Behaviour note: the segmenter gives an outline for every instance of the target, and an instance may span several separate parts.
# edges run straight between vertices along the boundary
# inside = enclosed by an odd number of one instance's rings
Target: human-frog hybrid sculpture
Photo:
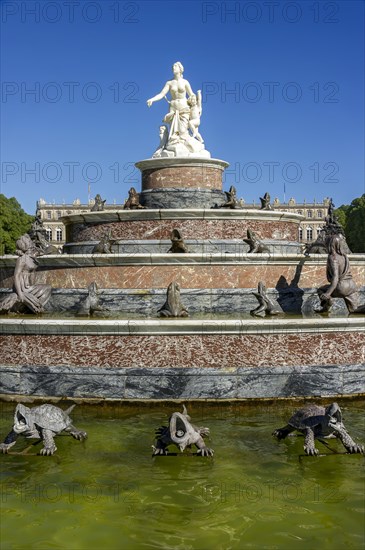
[[[364,447],[355,443],[348,433],[342,421],[342,413],[340,408],[337,403],[332,403],[327,407],[311,404],[295,412],[289,420],[287,425],[274,431],[272,435],[276,436],[280,440],[285,438],[292,432],[296,430],[302,432],[305,437],[304,449],[307,455],[316,456],[319,452],[315,446],[315,439],[319,439],[325,437],[334,437],[340,439],[345,448],[348,453],[364,453]]]
[[[52,289],[49,285],[36,282],[36,270],[38,266],[38,256],[42,254],[42,251],[36,247],[28,234],[25,234],[17,240],[16,245],[18,257],[15,266],[13,292],[0,301],[0,313],[7,313],[10,311],[21,312],[23,311],[37,314],[44,312],[44,307],[50,298]]]
[[[209,428],[203,427],[197,427],[190,423],[191,419],[187,412],[184,404],[182,413],[174,412],[169,419],[168,426],[161,426],[155,431],[157,438],[156,443],[153,447],[153,455],[168,455],[167,447],[173,444],[177,446],[181,452],[195,444],[198,450],[197,453],[203,456],[213,456],[214,452],[213,449],[207,447],[203,438],[209,435]]]
[[[333,298],[343,298],[347,307],[349,313],[365,313],[365,305],[358,306],[358,290],[351,273],[349,260],[346,251],[347,245],[345,240],[340,234],[330,236],[326,241],[328,253],[326,275],[329,284],[323,286],[318,289],[318,295],[321,303],[321,307],[315,311],[321,313],[329,313],[333,304]]]
[[[18,404],[15,410],[13,427],[5,439],[0,445],[0,452],[4,453],[8,453],[9,449],[14,446],[19,435],[23,435],[27,438],[34,438],[43,440],[44,447],[40,451],[40,455],[53,455],[57,449],[54,441],[54,437],[64,431],[68,433],[74,438],[81,441],[87,438],[87,432],[79,430],[75,428],[69,415],[75,406],[74,404],[65,411],[51,404],[46,404],[31,408],[26,407],[22,404]]]

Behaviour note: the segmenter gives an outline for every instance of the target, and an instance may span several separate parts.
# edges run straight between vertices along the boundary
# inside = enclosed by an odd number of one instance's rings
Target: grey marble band
[[[240,255],[248,253],[249,246],[240,239],[222,240],[217,239],[213,240],[185,239],[184,241],[190,253],[205,254],[236,254]],[[171,241],[167,240],[128,240],[124,240],[119,240],[111,247],[112,253],[119,254],[164,254],[171,248]],[[300,254],[303,248],[301,244],[297,242],[278,240],[263,239],[262,242],[268,249],[271,254]],[[69,254],[91,254],[95,246],[99,241],[92,241],[69,243],[65,244],[63,248],[64,253]]]
[[[252,292],[257,289],[181,289],[181,298],[190,315],[217,315],[226,313],[239,315],[248,313],[257,306],[257,301]],[[140,315],[143,319],[147,317],[156,318],[158,309],[162,306],[166,299],[166,289],[103,289],[99,289],[100,304],[104,312],[95,317],[106,318],[121,314],[138,318]],[[277,303],[278,307],[283,313],[300,314],[320,319],[320,316],[314,313],[314,309],[321,307],[316,288],[306,288],[302,289],[293,287],[286,289],[268,289],[268,296]],[[76,289],[53,289],[50,300],[45,307],[45,311],[74,316],[87,296],[87,289]],[[332,314],[347,317],[347,309],[342,299],[335,299]],[[359,303],[365,303],[365,286],[359,291]],[[10,293],[12,289],[0,289],[0,299]]]
[[[86,367],[0,366],[1,377],[0,392],[3,396],[14,395],[49,397],[67,396],[71,398],[90,398],[127,400],[156,399],[160,400],[183,399],[247,399],[313,397],[347,395],[361,395],[365,393],[365,365],[334,366],[262,367],[254,368],[244,367],[235,369],[193,368],[139,368],[121,369]]]
[[[157,189],[146,190],[140,193],[140,203],[148,208],[159,209],[194,208],[207,208],[207,209],[224,204],[226,197],[225,193],[219,190],[194,189],[178,188],[161,189],[157,188]]]

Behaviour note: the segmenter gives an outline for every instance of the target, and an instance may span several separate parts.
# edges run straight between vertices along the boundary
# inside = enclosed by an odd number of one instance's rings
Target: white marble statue
[[[183,78],[183,74],[184,68],[180,61],[173,64],[173,79],[166,82],[160,93],[147,100],[147,104],[149,107],[155,102],[165,98],[169,105],[169,111],[164,117],[163,122],[170,125],[168,130],[166,126],[160,126],[160,142],[159,146],[155,152],[152,158],[167,157],[203,157],[210,158],[210,153],[205,149],[203,139],[199,132],[200,119],[202,111],[201,93],[199,90],[195,96],[189,82]],[[170,92],[171,99],[169,100],[165,97]]]

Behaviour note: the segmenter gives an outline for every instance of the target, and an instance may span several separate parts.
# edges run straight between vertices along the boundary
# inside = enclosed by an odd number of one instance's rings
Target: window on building
[[[302,241],[303,239],[303,230],[300,226],[299,231],[299,241]]]
[[[320,228],[322,227],[318,227],[317,230],[317,238],[320,234],[322,229]]]
[[[56,212],[57,218],[58,219],[62,216],[62,212],[60,211],[58,211]]]
[[[313,216],[313,212],[312,210],[308,210],[307,212],[307,216],[308,218],[312,218]]]
[[[52,229],[48,228],[46,228],[46,239],[49,241],[53,240],[52,239]]]
[[[297,213],[301,215],[303,215],[303,211],[301,210],[297,210]]]
[[[311,227],[307,227],[306,232],[306,240],[309,241],[313,240],[313,229]]]
[[[318,210],[317,213],[317,217],[319,218],[323,218],[323,214],[322,210]]]
[[[47,211],[46,214],[47,219],[50,219],[48,220],[52,219],[52,213],[51,211]]]
[[[56,241],[60,242],[61,241],[63,240],[63,235],[62,228],[58,228],[60,227],[56,228]]]

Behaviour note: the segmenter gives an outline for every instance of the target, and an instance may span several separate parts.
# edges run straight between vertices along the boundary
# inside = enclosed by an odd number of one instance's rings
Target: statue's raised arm
[[[153,98],[148,99],[147,102],[148,107],[149,107],[155,102],[160,100],[164,97],[166,96],[166,95],[169,91],[169,82],[166,82],[166,83],[161,92],[153,97]]]
[[[149,107],[154,103],[164,98],[167,99],[169,106],[169,111],[164,117],[163,122],[167,123],[170,127],[165,129],[169,136],[165,138],[163,147],[160,145],[153,155],[155,157],[187,157],[191,156],[200,157],[210,157],[210,153],[205,149],[203,140],[198,130],[200,124],[201,106],[201,95],[199,91],[197,95],[194,94],[189,81],[183,78],[183,74],[184,68],[180,61],[173,64],[173,79],[166,82],[160,93],[147,100],[147,104]],[[165,97],[168,93],[171,95],[169,100]]]

